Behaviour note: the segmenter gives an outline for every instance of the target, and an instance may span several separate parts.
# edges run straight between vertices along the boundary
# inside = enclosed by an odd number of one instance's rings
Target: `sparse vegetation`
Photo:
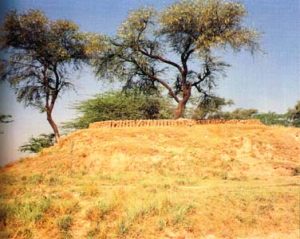
[[[299,142],[296,136],[299,132],[297,128],[271,127],[260,125],[229,125],[223,124],[187,127],[184,132],[176,130],[172,127],[107,129],[84,129],[73,133],[62,140],[56,145],[35,156],[1,169],[0,217],[0,227],[5,238],[140,238],[146,234],[148,238],[181,237],[200,238],[207,235],[213,235],[217,238],[229,238],[258,236],[264,238],[280,230],[279,238],[295,238],[297,228],[299,224],[298,169]],[[183,146],[178,140],[179,137],[189,138]],[[72,161],[72,174],[67,174]],[[76,147],[72,146],[72,142],[76,142]],[[198,140],[205,137],[205,141]]]
[[[39,152],[44,148],[47,148],[54,145],[55,141],[55,135],[53,134],[41,134],[37,137],[32,137],[30,138],[28,143],[21,146],[20,146],[19,150],[22,152],[38,153]]]
[[[69,20],[58,20],[47,18],[42,11],[31,9],[24,12],[10,11],[4,16],[0,37],[0,80],[7,81],[14,90],[18,101],[45,113],[53,133],[30,138],[28,142],[18,149],[23,152],[38,153],[0,168],[0,238],[16,239],[57,238],[68,239],[75,238],[101,239],[212,238],[284,238],[295,239],[299,237],[300,214],[299,182],[300,174],[299,155],[300,151],[300,105],[300,100],[293,108],[282,114],[272,112],[262,113],[255,109],[238,108],[232,111],[224,111],[234,103],[215,94],[218,79],[226,77],[226,70],[230,65],[215,54],[230,50],[238,52],[243,49],[252,53],[259,51],[259,32],[244,23],[247,12],[243,4],[229,0],[180,0],[163,9],[144,7],[131,11],[114,36],[95,33],[83,33],[75,23]],[[66,130],[75,131],[60,138],[60,132],[53,118],[53,111],[57,101],[64,91],[71,89],[75,86],[73,73],[84,64],[89,63],[95,74],[104,84],[118,82],[114,86],[119,87],[124,83],[121,90],[101,93],[74,106],[80,116],[63,125]],[[11,122],[11,116],[0,114],[0,124]],[[208,120],[203,121],[179,119],[183,117]],[[279,127],[275,125],[296,126],[292,127]],[[265,71],[269,65],[263,65]]]
[[[67,239],[68,238],[72,238],[72,236],[70,232],[72,224],[73,224],[73,220],[72,216],[68,215],[66,215],[61,217],[60,217],[57,222],[57,225],[59,229],[62,234],[63,238]]]

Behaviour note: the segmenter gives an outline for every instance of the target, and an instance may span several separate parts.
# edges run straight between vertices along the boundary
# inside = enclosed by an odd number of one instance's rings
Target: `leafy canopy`
[[[128,82],[140,82],[147,83],[151,82],[156,85],[163,86],[177,103],[185,105],[191,95],[192,88],[202,96],[209,95],[214,87],[216,78],[222,74],[228,65],[218,57],[214,56],[214,49],[223,48],[230,48],[237,51],[244,48],[253,52],[258,49],[258,42],[259,34],[254,30],[244,26],[243,21],[246,11],[242,4],[234,2],[228,2],[221,0],[192,0],[178,2],[159,12],[151,8],[142,8],[132,12],[120,27],[116,36],[112,38],[105,36],[98,36],[98,52],[94,53],[94,66],[99,77],[113,79],[124,79]]]
[[[70,21],[66,20],[62,20],[50,21],[40,10],[30,10],[21,14],[14,11],[9,12],[6,16],[1,30],[0,44],[3,55],[1,62],[2,68],[1,72],[2,79],[7,79],[15,89],[19,101],[23,101],[26,106],[37,106],[41,111],[45,110],[45,105],[53,103],[60,92],[73,85],[68,79],[68,73],[71,64],[76,69],[82,60],[86,59],[85,46],[85,39],[83,34],[79,33],[77,25]]]

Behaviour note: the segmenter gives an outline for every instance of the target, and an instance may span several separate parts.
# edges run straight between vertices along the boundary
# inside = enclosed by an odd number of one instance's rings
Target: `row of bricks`
[[[101,127],[107,128],[128,127],[133,127],[154,126],[189,126],[199,124],[213,124],[228,123],[233,124],[237,123],[250,124],[256,124],[261,123],[257,120],[228,120],[222,119],[200,120],[195,120],[185,119],[183,120],[131,120],[109,121],[105,121],[97,122],[90,124],[89,128],[103,128]]]

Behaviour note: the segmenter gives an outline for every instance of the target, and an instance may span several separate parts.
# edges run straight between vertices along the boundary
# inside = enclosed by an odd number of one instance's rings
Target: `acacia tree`
[[[105,36],[100,37],[101,51],[95,55],[93,63],[96,68],[96,74],[101,78],[112,78],[122,79],[126,78],[127,82],[135,82],[152,83],[164,87],[168,93],[177,103],[177,108],[175,112],[175,118],[182,117],[187,103],[191,96],[193,89],[203,97],[209,96],[216,83],[216,78],[228,65],[213,54],[214,49],[229,47],[237,51],[243,48],[254,51],[258,48],[258,33],[254,30],[243,26],[242,21],[246,13],[244,6],[239,3],[220,0],[193,0],[187,1],[183,0],[170,6],[159,13],[151,8],[142,8],[132,12],[120,27],[116,36],[112,38]]]
[[[77,69],[86,58],[85,47],[85,38],[83,34],[78,31],[78,26],[72,22],[67,20],[62,20],[50,21],[40,10],[30,10],[21,14],[11,10],[6,16],[1,31],[0,40],[2,53],[1,66],[1,78],[7,80],[14,89],[17,96],[18,101],[23,102],[25,107],[30,106],[36,107],[42,112],[46,113],[47,119],[53,130],[56,140],[60,137],[57,125],[53,119],[52,114],[57,98],[66,90],[74,86],[68,77],[71,71]]]

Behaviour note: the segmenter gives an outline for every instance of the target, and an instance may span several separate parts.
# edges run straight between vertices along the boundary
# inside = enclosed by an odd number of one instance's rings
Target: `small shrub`
[[[29,222],[36,222],[41,219],[43,215],[49,208],[51,204],[51,200],[49,198],[43,197],[42,199],[38,201],[38,200],[26,202],[21,202],[23,203],[18,202],[10,206],[13,216],[14,216],[22,220]]]
[[[175,207],[175,211],[173,215],[172,222],[174,224],[178,224],[184,222],[186,219],[187,214],[191,212],[194,207],[191,205],[181,205],[183,206],[179,206]]]
[[[91,221],[97,221],[102,220],[105,216],[106,215],[110,213],[113,209],[113,204],[105,202],[106,201],[99,201],[96,205],[88,210],[86,214],[87,218]]]
[[[39,136],[30,138],[27,144],[22,145],[19,149],[22,152],[36,153],[40,152],[43,148],[47,148],[53,145],[54,145],[55,139],[54,134],[40,134]]]
[[[118,223],[117,228],[119,234],[122,235],[126,234],[129,230],[129,227],[130,225],[128,221],[124,219],[123,219]]]
[[[57,225],[64,238],[72,238],[72,237],[70,233],[71,228],[73,224],[73,219],[70,215],[66,215],[62,217],[57,221]]]
[[[138,220],[138,219],[146,217],[148,215],[155,215],[159,213],[159,210],[157,205],[153,202],[143,202],[136,204],[131,208],[129,209],[127,213],[127,217],[132,221]]]
[[[96,236],[99,234],[100,230],[97,228],[90,230],[87,234],[87,238],[90,239],[96,238],[94,237]]]

